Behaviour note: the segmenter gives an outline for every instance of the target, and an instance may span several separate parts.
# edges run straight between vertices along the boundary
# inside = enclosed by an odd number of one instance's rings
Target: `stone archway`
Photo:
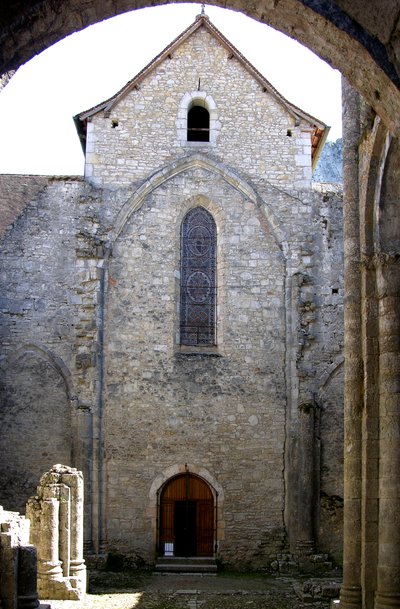
[[[187,471],[168,480],[161,490],[159,504],[159,554],[164,555],[169,555],[189,557],[199,556],[206,557],[214,556],[214,539],[216,527],[216,508],[214,498],[218,496],[201,477]]]
[[[163,490],[167,487],[170,482],[183,477],[188,474],[194,479],[200,480],[209,490],[211,494],[213,505],[214,530],[213,533],[213,551],[217,551],[220,542],[224,540],[225,522],[225,514],[224,510],[225,500],[224,490],[212,474],[207,469],[196,464],[191,463],[179,464],[177,463],[163,470],[153,481],[149,493],[149,501],[147,515],[151,519],[152,538],[154,547],[158,547],[159,554],[161,553],[160,542],[159,518],[160,514],[160,500]],[[214,513],[218,509],[218,516]]]
[[[395,11],[390,1],[370,0],[367,11],[362,1],[329,0],[265,0],[249,3],[244,0],[214,0],[213,4],[240,11],[257,20],[268,24],[302,43],[342,72],[351,84],[358,89],[369,103],[383,119],[391,131],[399,133],[400,129],[400,94],[398,90],[400,69],[398,56],[399,40],[398,28],[399,10]],[[84,7],[75,0],[67,0],[61,3],[44,0],[34,2],[10,0],[2,10],[2,28],[0,32],[0,74],[14,70],[33,56],[69,34],[102,20],[130,10],[169,3],[168,0],[116,0],[112,3],[101,0],[89,0]]]

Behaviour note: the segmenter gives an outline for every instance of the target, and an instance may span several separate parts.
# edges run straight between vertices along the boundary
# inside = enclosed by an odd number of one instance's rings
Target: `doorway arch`
[[[159,497],[159,521],[158,550],[159,554],[167,556],[194,557],[209,557],[214,555],[217,507],[216,496],[206,481],[194,474],[187,471],[168,480],[160,490]]]

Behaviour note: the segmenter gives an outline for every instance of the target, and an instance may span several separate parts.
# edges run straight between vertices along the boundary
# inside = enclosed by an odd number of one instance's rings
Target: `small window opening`
[[[287,134],[285,134],[289,137],[292,137],[292,133],[291,129],[288,129],[287,132]]]
[[[332,288],[332,294],[338,294],[339,290],[338,288]]]
[[[119,123],[117,119],[112,119],[111,123],[111,127],[114,128],[118,127]]]
[[[187,141],[193,141],[208,142],[210,134],[210,116],[208,110],[201,106],[194,106],[188,111],[187,128]]]

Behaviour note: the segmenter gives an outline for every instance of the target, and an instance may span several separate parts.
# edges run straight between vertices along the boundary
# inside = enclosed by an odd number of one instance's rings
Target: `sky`
[[[20,68],[10,82],[0,93],[0,173],[12,173],[54,175],[82,175],[84,170],[84,158],[73,120],[73,116],[111,97],[130,80],[192,22],[200,11],[200,6],[193,4],[170,4],[130,12],[99,23],[66,38],[35,57]],[[214,24],[287,100],[331,126],[329,141],[341,137],[341,76],[312,52],[279,32],[240,13],[206,5],[206,13]]]

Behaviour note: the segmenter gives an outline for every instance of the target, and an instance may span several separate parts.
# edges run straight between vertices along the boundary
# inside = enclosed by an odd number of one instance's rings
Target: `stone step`
[[[217,573],[217,565],[214,558],[190,557],[161,557],[157,559],[155,567],[155,572],[172,573]]]

